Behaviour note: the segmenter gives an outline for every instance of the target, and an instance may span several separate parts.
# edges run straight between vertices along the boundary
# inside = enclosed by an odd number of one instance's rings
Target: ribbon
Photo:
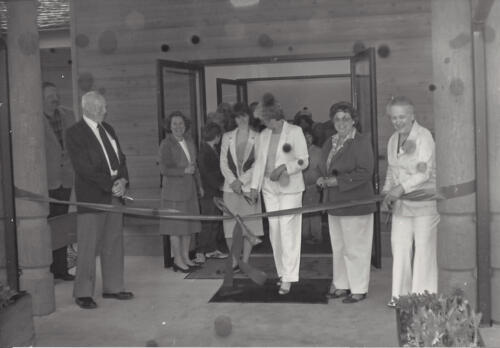
[[[214,198],[214,204],[227,215],[188,215],[174,209],[168,209],[120,206],[85,202],[78,202],[58,200],[15,187],[16,198],[32,201],[80,206],[102,211],[125,213],[132,215],[155,217],[170,219],[206,221],[213,221],[231,219],[236,220],[233,236],[233,244],[228,258],[225,265],[226,270],[223,285],[226,291],[224,294],[229,294],[235,291],[233,287],[234,277],[232,266],[232,256],[236,255],[239,268],[245,273],[256,283],[262,285],[266,279],[266,274],[239,259],[242,251],[243,238],[247,238],[253,246],[262,241],[250,231],[244,222],[245,220],[269,217],[310,213],[373,203],[383,201],[384,195],[375,195],[369,198],[332,203],[310,205],[301,207],[268,212],[259,213],[242,216],[233,214],[220,198]],[[441,187],[436,190],[419,190],[400,196],[402,200],[420,201],[427,200],[443,200],[450,199],[471,194],[475,192],[476,181],[470,181],[462,184]]]
[[[236,223],[233,232],[233,243],[228,257],[225,263],[225,274],[223,283],[221,289],[222,296],[227,296],[239,292],[239,290],[234,289],[234,272],[232,264],[233,260],[233,256],[235,256],[238,265],[242,272],[248,275],[251,280],[260,285],[264,284],[267,278],[266,273],[253,267],[246,262],[243,261],[240,257],[243,247],[243,238],[246,238],[252,246],[261,243],[261,240],[251,232],[251,231],[245,224],[239,215],[234,215],[231,211],[225,204],[222,199],[218,197],[213,197],[214,204],[224,213],[235,219]]]
[[[51,198],[35,193],[21,189],[15,188],[16,197],[24,200],[80,206],[97,210],[124,213],[132,215],[155,217],[170,219],[207,221],[215,221],[231,219],[236,219],[247,220],[268,217],[272,217],[302,213],[310,213],[373,203],[383,201],[384,195],[375,195],[369,198],[332,203],[323,203],[275,211],[252,214],[242,216],[229,214],[225,215],[188,215],[174,209],[120,206],[108,204],[103,204],[84,202],[64,201]],[[418,190],[401,196],[400,199],[405,200],[417,201],[428,200],[445,200],[467,195],[471,194],[475,192],[475,180],[460,184],[441,187],[436,190]]]

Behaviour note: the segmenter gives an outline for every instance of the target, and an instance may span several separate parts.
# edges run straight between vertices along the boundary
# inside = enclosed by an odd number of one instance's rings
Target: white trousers
[[[370,214],[360,216],[338,216],[328,215],[329,229],[333,258],[333,283],[336,289],[350,289],[353,294],[363,294],[368,292],[370,273],[374,215]]]
[[[269,218],[269,233],[270,241],[272,246],[274,259],[278,275],[284,282],[297,282],[299,278],[301,243],[301,232],[302,214],[296,214]],[[280,193],[279,184],[271,181],[265,177],[262,190],[266,211],[271,211],[301,207],[302,205],[302,192],[284,194]]]
[[[437,226],[440,220],[440,215],[420,216],[412,217],[393,215],[392,220],[391,242],[393,258],[392,296],[396,297],[410,293],[422,293],[426,290],[431,293],[437,292],[438,271],[436,250]],[[413,242],[415,242],[415,254],[413,255]],[[413,257],[413,271],[412,270],[412,255]]]

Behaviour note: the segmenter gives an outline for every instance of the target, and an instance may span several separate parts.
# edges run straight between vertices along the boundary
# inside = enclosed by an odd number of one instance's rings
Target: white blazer
[[[242,189],[245,193],[250,191],[250,186],[253,170],[253,163],[248,170],[243,172],[243,168],[238,168],[238,161],[236,153],[236,138],[238,129],[236,129],[225,133],[222,138],[220,160],[220,169],[225,179],[223,186],[222,191],[227,192],[234,192],[230,187],[230,184],[237,179],[243,183]],[[250,129],[242,163],[244,164],[248,161],[256,142],[258,135],[258,133]],[[235,167],[231,169],[228,162],[228,150],[233,160]],[[256,149],[254,149],[254,158],[256,155]],[[236,170],[236,176],[233,171]]]
[[[305,187],[303,178],[302,171],[308,167],[308,153],[306,140],[300,127],[284,122],[283,127],[278,144],[275,162],[275,168],[283,164],[286,165],[287,172],[290,178],[288,185],[283,186],[280,183],[281,193],[296,193],[304,191]],[[272,130],[266,129],[260,133],[256,146],[256,158],[251,185],[252,189],[260,190],[263,183]],[[289,144],[292,148],[288,153],[283,150],[284,144]]]

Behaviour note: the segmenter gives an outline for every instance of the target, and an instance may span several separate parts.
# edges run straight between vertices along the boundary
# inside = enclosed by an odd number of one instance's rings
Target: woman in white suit
[[[308,158],[307,143],[301,128],[285,121],[283,111],[280,105],[271,93],[266,93],[255,111],[255,116],[261,119],[266,128],[259,136],[257,143],[256,160],[251,185],[251,197],[255,200],[258,196],[258,191],[262,190],[266,211],[272,211],[302,207],[302,195],[305,188],[302,172],[308,165]],[[297,282],[299,278],[301,239],[301,227],[302,213],[269,218],[269,234],[278,275],[281,280],[277,283],[280,285],[279,294],[284,295],[290,292],[291,282]]]
[[[236,103],[233,107],[231,115],[237,125],[237,128],[224,134],[222,139],[220,159],[220,168],[225,180],[222,189],[224,202],[234,214],[245,215],[253,214],[262,212],[260,200],[254,204],[248,199],[250,191],[250,186],[255,158],[255,143],[258,136],[258,133],[251,129],[250,125],[253,124],[253,114],[245,103]],[[236,222],[232,219],[223,221],[224,233],[229,250],[232,246],[233,232]],[[259,236],[263,235],[263,230],[262,219],[246,220],[247,227],[251,230],[254,235]],[[242,261],[247,263],[249,259],[252,248],[252,244],[245,238],[243,240],[243,248]],[[240,255],[233,255],[233,270],[238,270],[236,257]]]
[[[391,244],[393,257],[392,298],[388,304],[391,308],[396,305],[395,298],[410,293],[437,292],[438,282],[438,272],[436,246],[437,242],[437,228],[440,218],[435,200],[410,201],[400,197],[405,193],[410,193],[420,189],[436,190],[436,182],[435,144],[431,132],[418,124],[415,119],[414,106],[410,99],[403,96],[398,96],[391,99],[387,105],[387,112],[395,131],[389,140],[387,150],[388,166],[386,178],[382,194],[386,195],[382,205],[382,210],[390,210],[392,214]],[[412,247],[414,243],[414,252]]]

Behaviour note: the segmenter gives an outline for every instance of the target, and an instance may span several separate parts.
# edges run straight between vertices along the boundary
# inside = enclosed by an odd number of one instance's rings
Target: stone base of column
[[[46,315],[54,312],[55,308],[54,280],[52,273],[51,274],[48,266],[44,268],[28,269],[22,269],[22,273],[20,279],[20,289],[28,292],[32,297],[33,311],[33,315],[38,316]]]

